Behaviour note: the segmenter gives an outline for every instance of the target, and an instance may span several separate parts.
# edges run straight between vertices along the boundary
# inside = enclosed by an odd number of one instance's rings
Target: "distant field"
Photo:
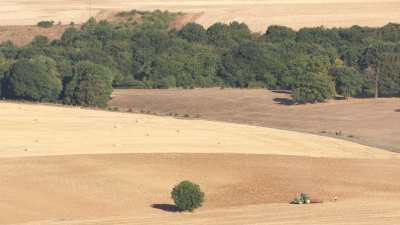
[[[212,89],[178,90],[171,89],[169,90],[114,90],[113,99],[109,102],[110,107],[118,107],[122,110],[132,109],[137,112],[147,112],[165,115],[172,115],[176,114],[182,116],[186,114],[204,119],[232,122],[291,130],[331,136],[360,143],[396,151],[400,151],[400,98],[378,99],[357,99],[338,101],[320,104],[299,106],[289,106],[278,103],[291,97],[287,94],[270,92],[266,90]]]
[[[253,0],[249,1],[235,0],[187,0],[183,1],[171,0],[134,0],[130,1],[120,0],[100,0],[92,1],[92,10],[89,12],[89,0],[11,0],[0,2],[0,25],[35,25],[38,21],[51,19],[57,22],[70,23],[71,21],[82,22],[102,11],[114,11],[134,9],[147,10],[159,9],[192,13],[204,13],[194,21],[207,26],[216,22],[227,22],[235,20],[245,22],[255,31],[265,31],[268,25],[275,24],[290,26],[297,29],[302,27],[323,25],[329,27],[358,25],[373,26],[380,26],[390,22],[400,22],[400,0],[394,0],[270,0]]]

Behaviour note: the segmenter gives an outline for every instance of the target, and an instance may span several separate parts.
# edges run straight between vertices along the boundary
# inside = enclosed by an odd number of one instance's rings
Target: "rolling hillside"
[[[295,224],[300,220],[314,225],[327,224],[337,225],[342,224],[394,224],[399,222],[400,199],[398,174],[399,166],[397,154],[345,141],[306,134],[259,127],[197,120],[185,120],[128,113],[116,113],[76,108],[0,102],[0,134],[2,138],[0,150],[0,224],[52,225],[128,224]],[[174,213],[169,193],[172,186],[184,179],[192,180],[200,184],[206,193],[206,204],[193,214]],[[301,191],[308,191],[312,196],[324,199],[325,204],[308,206],[292,206],[287,203]],[[334,195],[339,197],[339,202],[333,202]]]

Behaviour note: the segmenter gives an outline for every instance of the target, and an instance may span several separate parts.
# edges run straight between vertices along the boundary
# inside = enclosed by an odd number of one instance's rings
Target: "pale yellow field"
[[[380,200],[371,202],[359,201],[350,201],[345,204],[328,204],[321,206],[313,206],[306,208],[280,204],[261,205],[257,205],[241,207],[234,207],[221,210],[210,210],[204,211],[194,214],[172,214],[168,215],[150,214],[147,217],[133,216],[128,217],[124,216],[75,220],[65,220],[41,221],[37,222],[20,224],[21,225],[97,225],[101,224],[114,225],[137,225],[141,224],[156,225],[162,224],[175,225],[201,225],[208,224],[213,225],[217,224],[230,225],[245,225],[250,224],[255,225],[301,225],[305,224],[320,225],[396,225],[400,220],[398,211],[399,207],[397,203],[386,203]]]
[[[3,141],[0,146],[0,157],[87,154],[110,153],[232,153],[288,155],[320,157],[361,158],[385,158],[398,157],[393,153],[337,139],[289,131],[243,125],[197,120],[181,120],[169,117],[159,117],[146,115],[123,113],[112,113],[103,111],[85,110],[76,108],[7,103],[0,103],[0,135]]]
[[[206,26],[218,22],[240,21],[245,22],[255,31],[265,31],[268,25],[275,24],[290,26],[297,29],[302,27],[323,25],[329,27],[358,25],[373,26],[380,26],[390,22],[400,22],[400,0],[280,0],[251,0],[247,1],[237,0],[187,0],[183,1],[173,0],[99,0],[92,0],[92,11],[89,10],[89,0],[10,0],[0,2],[0,25],[32,25],[41,20],[49,20],[60,21],[64,23],[77,22],[82,22],[102,11],[115,11],[135,9],[144,10],[151,10],[158,9],[191,13],[204,13],[195,21]]]
[[[0,224],[49,225],[134,225],[185,224],[192,225],[215,224],[244,225],[248,224],[289,225],[296,224],[325,225],[391,225],[400,223],[400,182],[398,175],[400,167],[398,154],[336,139],[274,129],[197,120],[186,120],[137,114],[100,111],[76,108],[0,102]],[[192,214],[173,212],[170,190],[175,184],[184,179],[188,179],[200,184],[206,195],[204,207]],[[302,190],[324,200],[325,204],[306,206],[294,206],[287,203]],[[332,202],[334,196],[340,197],[338,202]]]

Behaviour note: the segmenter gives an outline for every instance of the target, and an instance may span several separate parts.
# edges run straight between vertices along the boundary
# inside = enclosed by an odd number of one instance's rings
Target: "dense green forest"
[[[45,36],[38,36],[28,45],[19,48],[8,42],[0,45],[0,94],[3,98],[39,101],[62,102],[68,104],[105,107],[113,87],[136,88],[164,88],[179,87],[184,88],[207,87],[264,88],[279,90],[291,90],[295,103],[320,102],[333,97],[337,94],[346,97],[400,96],[400,24],[391,24],[378,28],[354,26],[350,28],[337,28],[329,29],[322,27],[306,28],[296,31],[284,26],[270,26],[265,33],[252,33],[246,24],[235,22],[228,24],[217,23],[206,29],[201,25],[190,23],[179,30],[171,29],[169,25],[178,14],[158,11],[150,12],[131,11],[121,13],[117,16],[129,18],[123,22],[96,21],[93,17],[79,28],[73,24],[65,31],[60,40],[49,41]]]

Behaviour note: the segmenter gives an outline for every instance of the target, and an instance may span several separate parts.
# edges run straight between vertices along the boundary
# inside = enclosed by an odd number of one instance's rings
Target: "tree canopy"
[[[318,73],[307,73],[298,78],[295,89],[293,91],[293,98],[296,102],[301,103],[307,103],[307,102],[311,103],[322,102],[333,97],[335,94],[335,87],[333,82],[330,77],[324,74]]]
[[[64,101],[69,104],[75,104],[87,106],[94,106],[105,107],[107,103],[112,92],[112,79],[113,81],[112,73],[109,69],[101,65],[97,64],[87,61],[82,61],[75,66],[72,76],[67,82],[65,86],[64,94]]]
[[[44,56],[41,56],[30,59],[21,59],[16,61],[10,69],[10,73],[4,83],[5,83],[6,96],[11,98],[38,101],[55,101],[59,98],[62,88],[61,80],[59,79],[59,75],[53,59]]]

